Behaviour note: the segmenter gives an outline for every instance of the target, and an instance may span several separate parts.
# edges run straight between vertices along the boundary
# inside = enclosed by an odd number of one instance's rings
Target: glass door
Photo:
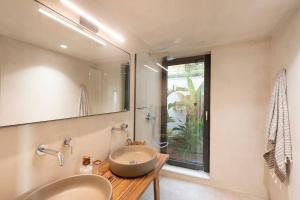
[[[161,142],[167,142],[168,146],[160,151],[170,154],[169,164],[192,169],[199,170],[209,171],[209,108],[210,86],[210,55],[203,55],[205,56],[200,56],[168,60],[164,59],[163,64],[169,71],[162,71],[162,107],[161,112],[162,116],[161,123]]]

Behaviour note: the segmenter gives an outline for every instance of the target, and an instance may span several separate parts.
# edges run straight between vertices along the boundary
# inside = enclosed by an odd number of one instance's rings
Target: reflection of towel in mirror
[[[267,124],[268,142],[268,151],[263,155],[270,169],[274,167],[275,173],[281,182],[286,182],[288,174],[288,169],[290,162],[292,158],[292,150],[289,120],[288,105],[287,92],[286,73],[283,69],[279,74],[276,80],[273,90],[272,94],[270,111],[268,120]]]
[[[88,99],[87,90],[86,86],[82,85],[81,86],[80,99],[79,112],[79,116],[87,116],[89,113],[89,103]]]

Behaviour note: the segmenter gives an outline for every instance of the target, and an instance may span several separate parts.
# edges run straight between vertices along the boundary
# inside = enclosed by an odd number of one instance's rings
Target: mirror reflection
[[[1,2],[0,13],[0,126],[12,125],[93,115],[107,113],[125,111],[129,109],[129,79],[130,55],[99,37],[95,32],[60,15],[52,10],[33,1],[6,0]]]

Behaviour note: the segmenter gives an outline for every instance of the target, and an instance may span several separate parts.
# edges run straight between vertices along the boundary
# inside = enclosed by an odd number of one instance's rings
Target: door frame
[[[162,64],[166,69],[168,66],[184,64],[200,62],[204,62],[204,93],[205,91],[204,100],[204,107],[205,117],[203,137],[203,166],[197,165],[191,163],[187,163],[169,159],[168,163],[176,166],[198,170],[202,170],[208,173],[210,168],[210,97],[211,75],[211,54],[204,54],[206,55],[193,56],[191,57],[177,58],[173,60],[167,60],[167,57],[164,57]],[[161,96],[161,136],[160,138],[161,142],[167,142],[167,82],[168,84],[167,76],[167,72],[164,70],[162,70],[162,78],[161,83],[162,87]],[[165,149],[161,149],[161,153],[167,153],[167,148],[163,148]]]

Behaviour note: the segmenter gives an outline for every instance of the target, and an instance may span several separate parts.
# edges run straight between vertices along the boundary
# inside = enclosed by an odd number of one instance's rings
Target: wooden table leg
[[[154,178],[153,182],[154,194],[154,199],[156,200],[160,200],[160,191],[159,180],[160,182],[159,178],[159,174]]]

